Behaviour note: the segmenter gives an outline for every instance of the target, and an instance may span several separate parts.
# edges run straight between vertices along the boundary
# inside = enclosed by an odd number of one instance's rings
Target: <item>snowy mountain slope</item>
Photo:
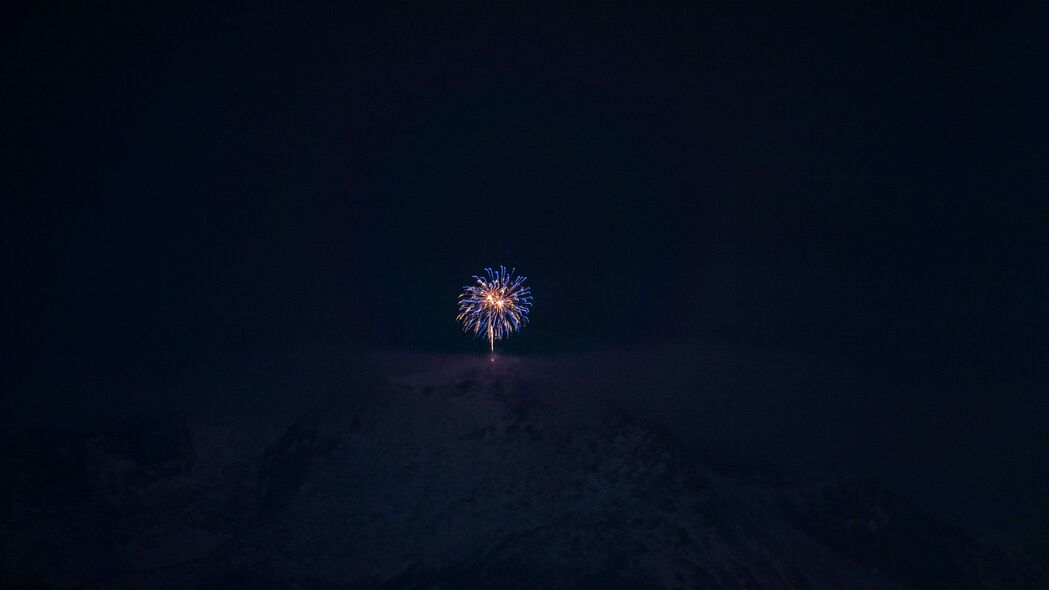
[[[980,588],[1024,587],[1026,581],[1001,555],[911,508],[905,501],[854,481],[727,466],[687,455],[665,434],[559,388],[541,361],[444,358],[434,362],[406,362],[379,381],[346,386],[369,391],[338,390],[288,426],[277,420],[218,425],[197,421],[149,424],[120,432],[43,436],[11,446],[4,454],[3,580],[26,585],[124,587],[447,587],[888,588],[950,586]]]

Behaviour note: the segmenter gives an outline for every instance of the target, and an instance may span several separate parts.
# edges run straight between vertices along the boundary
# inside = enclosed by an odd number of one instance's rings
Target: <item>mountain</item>
[[[303,394],[300,401],[270,413],[157,417],[77,430],[39,430],[8,437],[2,453],[2,581],[9,587],[160,588],[824,588],[1033,588],[1039,582],[1009,554],[932,518],[906,501],[868,482],[729,461],[714,454],[687,452],[667,433],[601,403],[599,395],[576,395],[560,386],[552,367],[538,359],[433,357],[399,357],[369,379],[348,379],[318,398]]]

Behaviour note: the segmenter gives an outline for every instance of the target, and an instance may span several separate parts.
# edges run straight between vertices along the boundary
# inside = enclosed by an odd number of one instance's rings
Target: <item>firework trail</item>
[[[463,332],[471,332],[476,336],[486,335],[490,344],[490,350],[494,351],[494,341],[508,338],[511,332],[518,331],[527,323],[532,300],[530,288],[523,286],[528,277],[514,276],[515,268],[508,272],[503,265],[497,270],[485,268],[486,277],[474,276],[475,284],[465,286],[459,297],[459,313],[456,320],[463,323]]]

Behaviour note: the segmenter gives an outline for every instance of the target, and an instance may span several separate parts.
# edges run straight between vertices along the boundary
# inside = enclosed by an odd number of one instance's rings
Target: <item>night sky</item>
[[[123,403],[151,404],[150,396],[190,373],[204,378],[227,360],[320,343],[437,352],[481,352],[486,346],[463,335],[454,321],[457,293],[484,266],[504,264],[527,274],[535,297],[532,325],[505,344],[510,353],[548,355],[626,348],[713,346],[811,355],[852,371],[867,403],[899,416],[900,442],[889,441],[865,459],[887,466],[913,452],[940,478],[936,493],[919,501],[959,520],[979,512],[984,529],[1049,527],[1048,369],[1049,83],[1046,41],[1049,9],[876,7],[831,10],[713,5],[635,10],[535,7],[519,10],[450,7],[367,9],[327,3],[228,9],[212,6],[165,11],[144,5],[69,8],[31,3],[7,13],[3,48],[4,186],[2,225],[9,428],[58,407],[118,409]],[[959,468],[967,479],[989,481],[981,493],[948,499]],[[812,419],[832,424],[839,419],[830,408]],[[913,476],[900,475],[900,488],[919,487]]]

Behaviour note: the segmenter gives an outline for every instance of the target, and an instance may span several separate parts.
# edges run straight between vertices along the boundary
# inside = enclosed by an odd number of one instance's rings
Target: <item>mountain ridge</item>
[[[197,420],[138,424],[126,430],[43,437],[3,453],[10,510],[4,524],[4,579],[17,585],[135,587],[483,587],[922,588],[946,584],[956,588],[1020,588],[1032,580],[1003,553],[926,515],[905,500],[853,478],[830,478],[765,467],[737,467],[691,456],[668,433],[584,396],[565,395],[540,361],[493,357],[407,364],[418,369],[338,387],[295,419],[224,424]],[[55,538],[83,550],[69,553]]]

